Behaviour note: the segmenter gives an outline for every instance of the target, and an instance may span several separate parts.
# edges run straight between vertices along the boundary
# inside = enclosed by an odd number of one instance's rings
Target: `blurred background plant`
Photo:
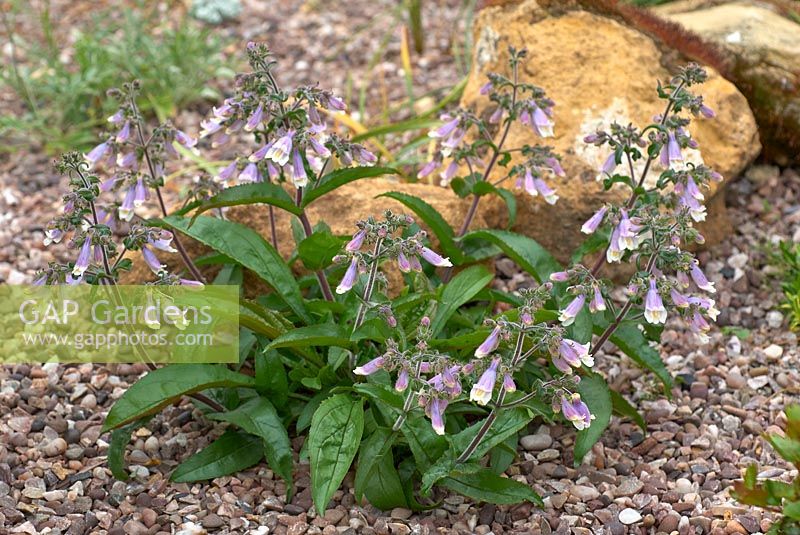
[[[106,90],[127,80],[139,79],[143,90],[142,107],[145,114],[164,118],[201,100],[218,98],[218,93],[210,84],[212,79],[232,76],[233,70],[225,66],[221,39],[198,23],[185,17],[166,17],[152,4],[142,1],[123,9],[104,8],[87,17],[87,25],[71,31],[69,53],[55,33],[64,31],[52,17],[49,1],[35,7],[26,1],[13,0],[2,6],[2,22],[11,59],[0,74],[1,90],[15,94],[21,104],[17,109],[0,115],[0,146],[4,152],[23,147],[41,146],[51,154],[70,148],[86,149],[94,138],[96,128],[104,124],[110,110],[104,107]],[[36,30],[32,35],[17,24],[24,18],[37,18]]]
[[[781,304],[781,308],[787,316],[789,328],[796,331],[800,328],[800,244],[792,244],[782,241],[777,247],[770,250],[770,262],[776,269],[784,296],[784,300]]]

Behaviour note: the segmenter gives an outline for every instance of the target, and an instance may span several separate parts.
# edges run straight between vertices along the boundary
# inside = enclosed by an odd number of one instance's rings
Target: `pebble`
[[[637,510],[630,508],[626,508],[620,512],[619,516],[619,520],[622,524],[627,525],[631,525],[636,523],[642,520],[642,515]]]
[[[520,440],[520,443],[523,448],[528,451],[541,451],[551,447],[553,441],[552,437],[548,434],[539,433],[541,434],[536,434],[523,436]]]
[[[783,349],[780,345],[772,344],[764,349],[764,353],[768,358],[776,359],[780,358],[783,354]]]
[[[600,496],[600,492],[596,488],[582,485],[575,485],[569,490],[570,494],[579,500],[584,502],[589,501],[595,499]]]
[[[635,477],[625,477],[620,483],[614,491],[614,495],[617,497],[623,497],[632,496],[641,491],[645,484],[639,479]]]
[[[730,372],[725,378],[726,383],[729,388],[736,390],[740,389],[746,386],[746,381],[744,377],[740,373],[734,372]]]
[[[55,457],[64,454],[66,451],[68,446],[66,441],[62,438],[58,437],[45,444],[41,449],[45,456],[50,457]]]

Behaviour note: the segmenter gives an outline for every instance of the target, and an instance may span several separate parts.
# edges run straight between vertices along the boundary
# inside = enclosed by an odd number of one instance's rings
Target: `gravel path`
[[[572,468],[573,429],[565,425],[532,426],[508,475],[530,483],[545,498],[545,507],[476,505],[457,496],[443,496],[442,506],[423,514],[397,509],[388,513],[354,504],[350,475],[334,498],[335,506],[319,517],[312,511],[307,461],[297,465],[297,495],[287,505],[284,484],[263,464],[234,476],[194,485],[169,483],[168,474],[179,462],[218,436],[224,427],[204,421],[188,402],[169,408],[136,433],[126,455],[133,475],[129,482],[114,481],[106,467],[107,439],[99,430],[109,406],[146,370],[140,365],[94,366],[19,366],[0,368],[0,533],[152,533],[276,533],[280,534],[535,533],[585,534],[596,533],[757,533],[767,529],[771,517],[735,503],[729,496],[730,485],[750,462],[759,462],[763,476],[791,478],[797,471],[779,460],[758,435],[781,426],[781,409],[798,393],[797,340],[777,310],[781,296],[765,253],[777,239],[800,240],[800,174],[758,165],[728,188],[734,232],[725,242],[700,255],[710,277],[717,283],[720,317],[709,344],[698,347],[682,324],[667,323],[662,354],[672,372],[682,380],[666,400],[653,380],[610,349],[597,360],[609,380],[645,412],[648,428],[646,436],[633,424],[615,419],[606,435],[578,468]],[[307,57],[320,58],[347,34],[346,19],[367,20],[393,3],[352,1],[336,13],[319,8],[293,11],[314,2],[288,2],[273,13],[259,12],[259,2],[246,2],[245,19],[266,22],[226,27],[246,39],[272,34],[278,53],[294,60],[298,82],[323,75],[331,87],[345,87],[348,69],[353,78],[364,72],[374,36],[356,37],[327,64]],[[59,204],[61,181],[50,170],[51,157],[18,153],[0,158],[0,282],[29,282],[32,271],[53,259],[53,252],[41,247],[41,227]],[[421,89],[433,89],[457,79],[448,59],[452,20],[460,2],[450,1],[443,14],[426,17],[431,26],[426,57],[417,64],[432,77],[419,80]],[[404,94],[397,56],[397,39],[393,38],[381,68],[395,101]],[[498,267],[505,287],[525,284],[525,279],[501,261]],[[196,125],[196,116],[186,116],[187,125]]]

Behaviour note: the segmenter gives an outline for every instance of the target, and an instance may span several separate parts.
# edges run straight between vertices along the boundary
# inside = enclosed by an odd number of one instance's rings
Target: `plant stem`
[[[378,269],[380,249],[382,242],[382,238],[378,238],[375,245],[371,267],[363,297],[354,324],[353,332],[354,332],[362,325],[366,315],[368,304],[373,292]]]
[[[334,299],[329,283],[325,275],[323,270],[316,270],[315,274],[318,280],[322,294],[326,300],[332,302]],[[311,236],[313,232],[310,222],[304,210],[302,210],[299,217],[303,227],[304,233],[307,238]],[[302,202],[303,189],[298,186],[296,194],[296,205],[300,206]],[[273,233],[275,228],[273,223]]]
[[[166,218],[168,214],[160,189],[156,184],[158,179],[149,152],[148,145],[145,141],[142,125],[142,117],[137,106],[134,98],[130,98],[130,102],[136,118],[136,129],[138,138],[145,158],[162,215]],[[194,264],[180,240],[177,233],[173,233],[173,240],[178,251],[185,265],[195,279],[200,282],[205,283],[207,282],[205,278]]]
[[[468,461],[490,429],[502,409],[506,394],[506,390],[501,386],[497,396],[495,404],[490,413],[486,418],[475,436],[465,450],[456,460],[457,463],[462,463]],[[520,332],[518,336],[511,364],[512,368],[518,364],[522,353],[522,349],[525,335],[524,332]]]
[[[649,172],[653,159],[653,155],[648,155],[646,162],[639,180],[636,187],[632,190],[631,195],[626,204],[626,209],[632,208],[638,196],[637,189],[641,188]],[[680,92],[684,85],[682,81],[670,95],[659,125],[662,126],[665,124],[667,117],[674,102],[672,97]],[[601,255],[599,255],[592,268],[591,273],[593,277],[597,277],[603,267],[607,252],[610,247],[610,242]],[[631,179],[633,180],[633,174],[632,162],[628,154],[628,160],[631,171]]]

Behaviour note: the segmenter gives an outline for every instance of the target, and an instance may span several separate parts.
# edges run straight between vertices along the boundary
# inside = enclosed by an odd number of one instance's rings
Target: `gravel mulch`
[[[617,420],[579,468],[572,468],[573,429],[566,425],[534,426],[521,438],[518,458],[507,475],[529,483],[546,499],[543,510],[528,504],[512,506],[479,505],[457,496],[445,496],[440,507],[419,515],[403,508],[385,512],[355,504],[349,476],[324,515],[316,516],[311,503],[307,461],[296,465],[297,495],[286,504],[284,483],[262,464],[237,475],[195,485],[169,483],[168,474],[178,463],[218,436],[224,427],[205,421],[188,401],[165,410],[137,432],[126,454],[132,477],[127,483],[113,480],[106,465],[108,435],[99,434],[103,418],[114,401],[146,371],[141,365],[9,366],[0,369],[0,533],[137,534],[174,533],[340,534],[477,533],[641,534],[654,533],[756,533],[767,530],[772,517],[731,500],[730,487],[749,463],[759,462],[762,476],[790,480],[798,471],[777,458],[758,435],[781,428],[781,409],[796,397],[800,380],[796,366],[798,342],[778,308],[781,296],[766,254],[778,239],[800,241],[800,173],[758,165],[728,187],[734,229],[726,241],[700,255],[708,275],[717,283],[720,317],[708,344],[700,347],[682,324],[669,322],[664,332],[663,357],[680,382],[667,400],[651,376],[640,371],[610,348],[597,362],[612,383],[644,411],[649,431],[645,434],[631,422]],[[352,0],[340,11],[306,8],[314,2],[288,2],[267,13],[261,2],[247,2],[243,21],[259,19],[266,22],[226,27],[246,39],[271,36],[279,54],[293,59],[300,82],[324,77],[328,86],[344,87],[348,73],[358,78],[376,38],[367,34],[353,39],[332,61],[316,63],[324,53],[350,33],[346,17],[367,21],[393,3]],[[63,184],[50,170],[50,157],[15,153],[0,159],[0,281],[21,284],[62,249],[43,250],[41,227],[58,206]],[[427,90],[454,82],[456,74],[436,67],[448,64],[450,21],[460,2],[452,1],[428,20],[431,26],[424,68],[432,78],[418,81]],[[396,39],[392,38],[383,68],[394,100],[403,94]],[[512,288],[526,281],[500,260],[501,285]]]

